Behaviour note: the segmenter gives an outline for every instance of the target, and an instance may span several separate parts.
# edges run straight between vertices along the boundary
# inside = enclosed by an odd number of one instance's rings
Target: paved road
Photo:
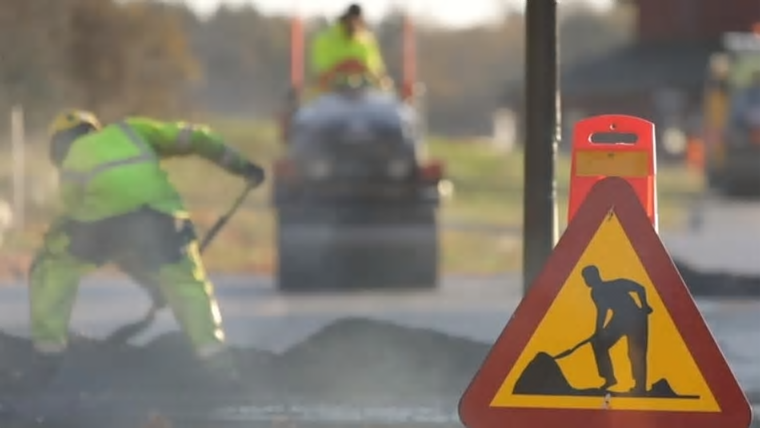
[[[745,201],[728,199],[709,195],[704,198],[690,203],[690,218],[680,231],[663,231],[663,240],[673,256],[693,264],[700,268],[711,270],[724,270],[739,274],[760,274],[760,201]],[[521,230],[517,228],[505,228],[471,224],[447,223],[445,227],[469,232],[504,236],[509,238],[509,245],[520,245],[519,241]]]
[[[519,276],[505,275],[500,277],[484,278],[451,277],[446,279],[441,289],[435,292],[419,293],[298,296],[283,296],[274,291],[270,278],[258,277],[233,277],[217,278],[222,308],[226,316],[230,339],[233,343],[280,352],[299,342],[334,320],[354,315],[390,321],[403,325],[427,328],[488,343],[493,342],[507,321],[520,299]],[[675,257],[692,263],[701,268],[760,274],[760,203],[719,202],[713,201],[706,202],[700,209],[702,223],[699,229],[677,233],[664,234],[664,241]],[[760,301],[745,300],[719,301],[700,300],[698,304],[744,388],[760,394],[760,366],[757,362],[760,351]],[[74,327],[87,335],[103,336],[122,324],[140,316],[149,304],[137,288],[125,281],[106,281],[90,279],[83,284],[74,317]],[[0,329],[26,335],[26,289],[19,284],[0,288]],[[169,314],[162,314],[156,326],[139,340],[143,341],[177,327]]]
[[[716,269],[729,271],[733,273],[746,273],[760,275],[760,202],[731,200],[712,197],[700,203],[694,204],[692,211],[692,220],[698,227],[677,233],[664,233],[664,241],[672,254],[705,269],[712,270]]]
[[[393,294],[366,293],[349,295],[283,296],[274,291],[271,281],[265,278],[219,278],[220,303],[226,315],[230,339],[233,343],[280,352],[299,342],[334,320],[355,315],[390,321],[403,325],[423,327],[488,343],[493,342],[503,328],[520,299],[519,279],[513,275],[497,278],[447,278],[440,291]],[[760,368],[757,364],[757,356],[760,349],[760,301],[699,301],[698,305],[745,388],[760,391]],[[148,302],[137,288],[125,281],[113,281],[109,284],[91,280],[83,284],[74,317],[74,329],[91,336],[103,336],[121,324],[137,317],[148,307]],[[17,286],[0,288],[0,324],[3,330],[25,335],[27,331],[25,317],[26,289]],[[162,314],[157,325],[137,341],[145,341],[163,332],[175,329],[176,325],[169,314]]]

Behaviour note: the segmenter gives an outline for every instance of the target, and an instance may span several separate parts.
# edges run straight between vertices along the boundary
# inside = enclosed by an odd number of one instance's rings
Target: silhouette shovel
[[[596,335],[593,335],[588,338],[580,342],[571,348],[568,349],[552,357],[552,358],[556,360],[564,358],[570,355],[576,351],[576,350],[585,345],[589,343],[595,336]]]
[[[586,339],[580,342],[573,347],[562,352],[552,358],[556,360],[564,358],[570,355],[576,351],[576,350],[592,341],[596,334],[596,332]],[[652,310],[650,306],[646,306],[640,310],[648,315],[652,313]]]

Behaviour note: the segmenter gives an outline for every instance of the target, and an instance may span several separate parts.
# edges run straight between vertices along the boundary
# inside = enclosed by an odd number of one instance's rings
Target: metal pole
[[[26,173],[25,168],[25,143],[23,110],[21,106],[14,106],[11,111],[11,128],[13,183],[13,224],[15,229],[20,230],[24,229],[25,219],[25,196],[26,192],[25,177]]]
[[[540,272],[553,249],[557,239],[557,219],[555,165],[560,122],[559,113],[557,47],[557,0],[528,0],[526,7],[526,95],[525,99],[526,131],[524,170],[523,257],[523,288],[526,293],[530,285]]]

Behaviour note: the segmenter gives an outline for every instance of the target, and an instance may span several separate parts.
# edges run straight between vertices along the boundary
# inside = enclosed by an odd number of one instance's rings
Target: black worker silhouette
[[[635,384],[632,393],[639,394],[646,392],[647,370],[647,359],[649,324],[648,315],[653,312],[647,301],[645,287],[631,280],[622,278],[606,281],[602,279],[598,268],[591,264],[581,271],[587,286],[591,289],[591,296],[596,310],[595,331],[590,341],[596,361],[599,376],[605,380],[601,388],[605,390],[617,384],[610,356],[610,349],[624,337],[627,339],[628,356]],[[607,317],[611,312],[610,320],[605,324]],[[638,298],[638,302],[633,298],[635,294]]]
[[[680,395],[674,392],[667,379],[663,378],[653,383],[651,389],[647,389],[648,363],[649,316],[654,312],[648,302],[645,288],[640,284],[630,279],[622,278],[604,280],[598,267],[594,265],[587,265],[581,272],[584,281],[590,290],[590,297],[596,309],[594,333],[573,347],[553,356],[545,352],[538,353],[521,374],[515,384],[513,393],[528,395],[603,396],[607,395],[621,397],[682,398],[697,399],[699,395]],[[590,343],[599,376],[604,380],[600,387],[581,389],[573,387],[567,380],[557,361],[572,354],[581,347]],[[627,339],[627,353],[630,363],[635,386],[629,391],[609,391],[617,383],[610,353],[611,348],[623,338]]]

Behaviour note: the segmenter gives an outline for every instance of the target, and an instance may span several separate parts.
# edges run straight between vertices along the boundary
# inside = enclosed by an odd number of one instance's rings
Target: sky
[[[500,15],[499,11],[507,4],[511,6],[522,7],[524,0],[365,0],[358,0],[370,20],[378,19],[391,7],[403,5],[409,9],[413,15],[426,17],[443,25],[454,27],[463,27],[489,21],[495,16]],[[287,14],[299,8],[305,16],[318,16],[335,17],[354,0],[184,0],[202,13],[213,11],[221,4],[253,4],[260,10],[265,13]],[[603,7],[611,4],[613,0],[585,0],[586,2]]]

